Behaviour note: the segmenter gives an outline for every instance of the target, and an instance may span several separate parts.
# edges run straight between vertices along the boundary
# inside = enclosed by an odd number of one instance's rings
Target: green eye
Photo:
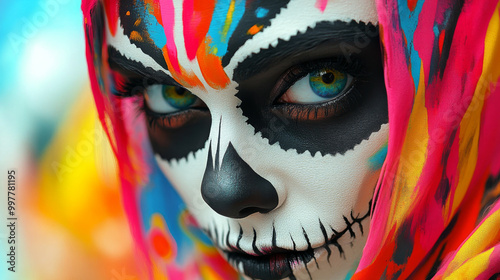
[[[347,73],[339,71],[332,67],[323,67],[316,70],[310,71],[307,75],[299,79],[283,94],[279,100],[281,103],[302,104],[307,104],[322,103],[335,98],[341,96],[352,83],[353,81],[353,77]]]
[[[341,72],[334,69],[329,69],[325,68],[318,71],[311,72],[309,75],[309,84],[313,92],[317,95],[323,98],[332,98],[337,96],[342,93],[345,88],[347,84],[348,78],[346,74]]]
[[[169,85],[155,84],[147,87],[144,93],[145,100],[148,107],[151,111],[162,114],[166,114],[179,112],[187,110],[195,106],[199,105],[204,103],[200,99],[185,88]]]
[[[195,103],[197,99],[197,97],[187,90],[183,88],[174,86],[164,85],[162,87],[162,95],[165,100],[173,107],[181,110],[186,109]]]

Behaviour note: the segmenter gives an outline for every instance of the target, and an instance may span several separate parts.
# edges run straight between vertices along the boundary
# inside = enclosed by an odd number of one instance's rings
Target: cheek
[[[383,161],[384,156],[379,154],[380,150],[384,151],[387,142],[388,132],[388,125],[384,124],[379,131],[373,133],[370,137],[342,155],[338,154],[333,156],[322,156],[318,153],[313,157],[307,154],[295,155],[289,152],[283,153],[272,153],[268,160],[264,158],[259,165],[265,165],[262,170],[271,170],[267,177],[277,187],[286,187],[287,198],[284,206],[306,209],[312,213],[320,213],[330,217],[332,208],[347,215],[352,210],[358,213],[366,212],[367,206],[372,196],[380,171],[381,165],[372,163],[375,157],[381,157],[378,161]]]
[[[352,210],[357,213],[365,212],[374,190],[385,155],[388,132],[388,125],[384,124],[379,131],[375,132],[366,140],[342,155],[338,154],[334,156],[321,156],[318,152],[313,158],[309,153],[299,154],[290,151],[286,152],[275,146],[261,145],[262,138],[254,135],[255,141],[246,141],[242,147],[235,141],[237,149],[242,150],[249,149],[248,142],[256,143],[252,150],[257,151],[258,155],[242,153],[247,162],[265,178],[273,183],[274,187],[285,190],[286,197],[280,197],[280,201],[284,204],[279,211],[294,212],[298,209],[307,209],[307,212],[328,214],[333,208],[345,214]],[[192,213],[199,218],[208,217],[214,213],[201,197],[201,186],[207,162],[209,140],[203,149],[190,153],[187,157],[177,160],[168,161],[156,155],[158,165],[183,199]]]
[[[195,152],[191,152],[187,157],[177,160],[173,160],[167,161],[157,154],[155,157],[159,167],[171,183],[182,198],[192,213],[195,214],[204,210],[208,207],[202,198],[200,188],[206,166],[208,154],[208,141],[203,148]]]

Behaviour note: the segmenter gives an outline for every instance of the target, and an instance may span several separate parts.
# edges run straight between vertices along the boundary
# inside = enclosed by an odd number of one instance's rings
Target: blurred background
[[[0,0],[0,63],[2,71],[0,77],[0,217],[0,279],[91,279],[124,280],[139,279],[133,258],[133,246],[125,216],[122,209],[114,162],[107,140],[98,122],[90,89],[86,67],[84,38],[79,0],[20,0],[14,1]],[[11,169],[15,171],[15,191],[8,195],[8,173]],[[11,243],[15,239],[15,264],[8,263]],[[14,213],[9,212],[8,196],[15,197]],[[8,226],[13,220],[15,224],[14,234]],[[13,265],[15,272],[9,270]]]

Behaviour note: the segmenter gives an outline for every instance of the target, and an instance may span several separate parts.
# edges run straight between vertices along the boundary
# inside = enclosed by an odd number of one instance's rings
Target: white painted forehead
[[[318,22],[333,22],[338,20],[348,22],[352,21],[370,23],[377,25],[378,19],[375,0],[318,0],[314,1],[296,0],[291,0],[271,21],[270,25],[245,42],[236,52],[224,69],[230,79],[232,79],[234,69],[241,62],[253,54],[261,51],[277,44],[279,39],[288,41],[291,37],[300,33],[304,33],[308,28],[314,28]],[[131,43],[129,39],[124,33],[119,19],[116,35],[112,36],[107,25],[105,25],[108,41],[108,45],[112,46],[129,59],[140,62],[145,66],[170,75],[169,71],[161,66],[148,55],[135,45]],[[202,76],[196,60],[189,60],[184,46],[184,40],[182,28],[183,24],[176,24],[174,34],[177,47],[177,53],[179,61],[184,67],[189,68],[198,76]],[[174,8],[176,11],[175,15],[182,15],[182,1],[174,1]],[[176,22],[182,22],[182,16],[176,16]]]
[[[239,62],[244,60],[252,54],[276,45],[280,39],[287,42],[291,37],[300,33],[305,33],[308,28],[314,28],[318,22],[326,22],[343,21],[348,22],[352,21],[370,23],[377,26],[378,20],[375,0],[335,0],[331,1],[325,0],[318,0],[313,5],[311,1],[297,0],[292,0],[275,18],[271,20],[271,25],[246,42],[235,54],[226,68],[226,71],[232,79],[232,72]]]

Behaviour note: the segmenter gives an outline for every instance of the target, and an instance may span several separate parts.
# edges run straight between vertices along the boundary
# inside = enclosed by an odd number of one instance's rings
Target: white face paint
[[[340,34],[333,29],[331,36],[314,34],[315,29],[335,26],[334,21],[344,21],[340,28],[367,23],[378,24],[374,0],[347,0],[329,1],[323,12],[320,1],[315,5],[307,1],[291,0],[271,21],[270,25],[245,42],[233,55],[224,69],[231,81],[227,87],[215,90],[204,79],[196,59],[190,61],[183,46],[183,24],[176,24],[174,31],[180,64],[197,75],[204,87],[186,88],[199,99],[192,104],[204,103],[210,112],[211,122],[206,143],[200,148],[194,148],[184,156],[174,156],[170,158],[155,150],[158,165],[185,201],[191,213],[234,267],[253,278],[277,278],[285,275],[271,264],[278,265],[280,261],[270,262],[269,258],[283,259],[292,271],[285,274],[291,279],[343,279],[355,268],[361,256],[369,228],[369,210],[374,188],[378,179],[380,164],[374,163],[374,157],[383,152],[388,136],[388,130],[385,100],[377,104],[365,89],[376,90],[378,95],[385,96],[381,72],[369,77],[367,82],[353,74],[346,73],[345,87],[333,96],[320,97],[312,90],[311,77],[317,74],[325,82],[325,62],[311,71],[310,64],[341,56],[347,57],[346,63],[353,64],[351,55],[379,45],[372,37],[355,38],[348,42],[347,53],[339,41],[329,42]],[[245,62],[271,49],[301,45],[293,42],[302,35],[310,35],[312,46],[302,54],[290,55],[283,67],[272,55],[262,57],[269,60],[271,65],[247,78],[238,78],[238,67],[245,67]],[[128,59],[141,62],[145,66],[169,74],[165,69],[129,41],[120,25],[114,38],[108,31],[108,44]],[[338,116],[326,116],[326,111],[315,111],[317,118],[307,120],[311,115],[311,110],[294,115],[286,106],[284,111],[278,105],[295,103],[321,106],[357,94],[344,109],[327,109],[331,111],[339,111]],[[263,89],[274,90],[279,82],[296,65],[307,65],[305,73],[290,84],[287,93],[270,98],[280,104],[257,101]],[[175,114],[179,109],[162,99],[162,85],[153,85],[148,88],[146,103],[150,110],[160,114]],[[259,262],[271,263],[269,276],[256,277],[263,273],[254,268]],[[264,190],[248,179],[254,177],[273,186]],[[181,12],[182,5],[177,1],[173,6]],[[278,78],[274,81],[263,81],[274,75]],[[161,145],[161,139],[156,139],[156,146]],[[242,72],[255,70],[251,66]],[[248,189],[240,192],[241,185]],[[255,104],[263,104],[264,110]],[[370,56],[370,51],[361,58]],[[253,100],[254,105],[245,105]],[[272,202],[274,194],[278,200]]]

